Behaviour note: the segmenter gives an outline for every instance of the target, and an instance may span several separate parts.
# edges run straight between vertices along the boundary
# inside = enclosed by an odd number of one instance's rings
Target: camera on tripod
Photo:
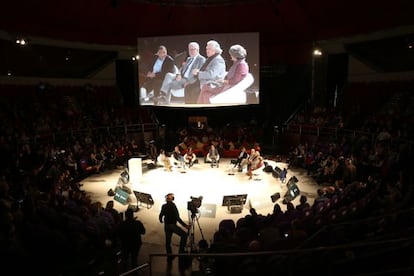
[[[187,210],[191,212],[192,216],[194,216],[199,212],[198,209],[201,206],[203,197],[202,196],[196,197],[191,196],[190,199],[192,200],[187,202]]]

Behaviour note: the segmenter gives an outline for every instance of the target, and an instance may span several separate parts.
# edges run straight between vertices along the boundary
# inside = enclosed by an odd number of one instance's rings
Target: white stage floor
[[[308,196],[308,202],[312,204],[319,185],[301,169],[288,170],[285,185],[271,174],[260,169],[258,173],[260,180],[249,180],[245,172],[238,172],[234,169],[230,159],[222,159],[218,168],[211,168],[209,164],[204,163],[199,157],[199,163],[190,168],[186,169],[184,174],[182,168],[173,168],[173,172],[168,172],[162,167],[146,170],[146,164],[142,165],[144,169],[142,175],[138,173],[140,179],[132,179],[127,185],[133,191],[150,194],[155,202],[152,206],[138,203],[134,194],[130,194],[130,204],[137,205],[141,208],[135,213],[137,218],[143,222],[147,232],[143,237],[143,245],[140,253],[139,264],[149,261],[149,253],[165,253],[163,224],[159,223],[158,216],[161,207],[165,202],[165,194],[170,193],[175,193],[175,202],[180,212],[181,218],[186,222],[191,221],[191,213],[187,209],[187,204],[191,197],[202,197],[202,203],[197,216],[200,227],[196,224],[194,235],[196,243],[204,237],[210,243],[220,221],[224,219],[233,219],[236,223],[239,218],[249,215],[249,208],[253,206],[259,214],[266,215],[272,212],[274,204],[271,199],[271,195],[280,192],[281,198],[277,201],[285,211],[286,205],[281,203],[287,190],[286,184],[293,175],[298,179],[297,185],[301,194]],[[83,185],[82,189],[89,195],[93,201],[98,201],[105,205],[107,201],[115,198],[107,195],[108,189],[114,189],[123,170],[119,169],[92,175],[81,181]],[[247,200],[241,213],[231,213],[226,206],[222,206],[223,196],[247,194]],[[273,167],[277,166],[282,169],[287,167],[287,163],[281,163],[270,160],[264,160]],[[115,200],[115,208],[122,213],[128,208],[128,204],[124,205]],[[173,239],[173,253],[177,253],[179,240],[174,234]],[[299,200],[299,195],[292,202],[296,205]],[[152,263],[153,273],[157,270]],[[165,272],[165,265],[160,269]],[[135,173],[131,170],[130,177]],[[166,264],[163,258],[162,263]]]

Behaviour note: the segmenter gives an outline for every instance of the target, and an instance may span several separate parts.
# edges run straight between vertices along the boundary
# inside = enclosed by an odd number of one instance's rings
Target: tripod
[[[204,240],[204,236],[201,228],[200,225],[198,215],[197,217],[198,209],[196,212],[190,211],[189,212],[189,221],[191,218],[191,226],[188,231],[189,241],[188,245],[186,246],[190,249],[189,252],[197,252],[197,246],[195,242],[195,221],[201,234],[202,240]]]

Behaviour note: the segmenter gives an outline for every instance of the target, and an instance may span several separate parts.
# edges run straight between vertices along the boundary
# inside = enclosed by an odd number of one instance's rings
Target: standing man
[[[169,100],[170,90],[173,89],[179,89],[183,88],[189,84],[191,84],[197,81],[196,77],[192,73],[192,69],[200,69],[204,63],[206,59],[204,56],[200,55],[199,50],[200,50],[198,42],[190,42],[188,45],[188,51],[189,55],[178,73],[167,73],[162,84],[161,88],[161,92],[166,95]]]
[[[211,82],[224,78],[226,73],[226,65],[224,60],[221,54],[223,50],[218,42],[214,40],[207,41],[206,52],[207,58],[203,66],[199,69],[192,69],[192,74],[198,79],[194,83],[190,84],[185,87],[185,103],[196,103],[200,93],[202,85]]]
[[[182,228],[177,225],[177,222],[187,229],[190,229],[190,225],[187,224],[180,218],[178,210],[174,202],[174,193],[170,193],[165,196],[166,202],[167,203],[163,204],[159,215],[159,222],[164,223],[165,239],[165,245],[166,251],[168,255],[168,262],[171,262],[173,258],[171,257],[172,251],[171,243],[172,237],[173,232],[179,236],[180,236],[180,240],[179,253],[184,253],[188,235]]]
[[[167,48],[161,44],[158,49],[157,53],[154,55],[156,56],[153,63],[152,70],[147,72],[145,81],[141,88],[145,88],[147,95],[150,91],[154,90],[154,104],[158,104],[160,93],[161,86],[164,79],[167,73],[174,73],[176,68],[175,67],[175,63],[173,58],[168,55]]]
[[[120,224],[119,231],[119,238],[121,242],[121,251],[124,271],[128,271],[128,269],[136,268],[138,265],[138,257],[139,253],[142,243],[141,235],[145,235],[146,230],[142,222],[134,217],[133,210],[128,208],[125,213],[126,219]]]

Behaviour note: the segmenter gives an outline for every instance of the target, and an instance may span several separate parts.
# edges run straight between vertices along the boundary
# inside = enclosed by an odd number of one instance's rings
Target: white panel
[[[142,159],[140,158],[132,158],[128,160],[128,164],[130,181],[131,184],[138,184],[142,178]]]

